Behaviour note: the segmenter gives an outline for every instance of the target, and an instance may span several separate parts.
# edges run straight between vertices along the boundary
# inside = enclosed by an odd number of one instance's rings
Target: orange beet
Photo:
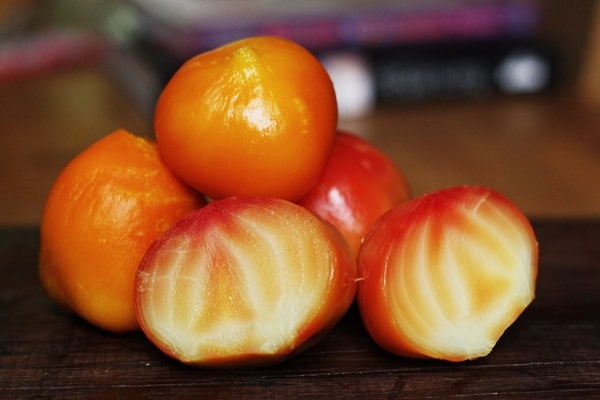
[[[314,55],[294,42],[272,36],[259,36],[242,39],[192,57],[181,66],[164,88],[156,104],[154,126],[161,153],[167,163],[185,182],[214,199],[236,195],[277,197],[292,200],[298,199],[316,182],[326,161],[335,138],[337,122],[337,106],[333,85],[325,69]]]
[[[133,285],[136,269],[150,243],[190,211],[204,205],[203,197],[181,182],[163,163],[154,142],[136,136],[124,130],[117,130],[84,150],[66,166],[54,184],[47,199],[41,224],[41,243],[39,270],[41,282],[51,298],[95,325],[108,331],[123,332],[138,329],[133,303]]]

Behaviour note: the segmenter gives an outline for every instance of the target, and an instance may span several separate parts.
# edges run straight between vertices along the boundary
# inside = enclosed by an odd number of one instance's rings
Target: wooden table
[[[267,368],[223,370],[204,370],[187,367],[163,355],[140,333],[117,336],[102,332],[74,317],[58,310],[44,294],[37,277],[38,230],[30,227],[0,229],[0,399],[33,398],[87,399],[148,398],[308,398],[347,399],[450,398],[575,399],[600,399],[600,220],[578,219],[541,219],[532,221],[540,244],[540,261],[536,300],[506,332],[490,355],[480,360],[456,364],[432,360],[413,360],[390,355],[378,348],[369,338],[361,323],[356,309],[352,309],[328,336],[317,346],[282,364]]]

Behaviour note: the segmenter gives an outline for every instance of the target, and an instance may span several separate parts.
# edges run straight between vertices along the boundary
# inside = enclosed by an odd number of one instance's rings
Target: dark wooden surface
[[[600,220],[566,220],[546,219],[533,221],[541,251],[536,300],[506,332],[490,355],[480,360],[456,364],[432,360],[414,360],[393,356],[379,349],[368,337],[355,309],[351,310],[324,341],[306,352],[282,364],[267,368],[223,370],[204,370],[187,367],[163,355],[140,333],[117,336],[102,332],[74,317],[58,310],[43,293],[37,278],[38,233],[36,228],[0,229],[0,399],[35,398],[85,399],[152,398],[330,398],[358,399],[437,398],[600,399]]]

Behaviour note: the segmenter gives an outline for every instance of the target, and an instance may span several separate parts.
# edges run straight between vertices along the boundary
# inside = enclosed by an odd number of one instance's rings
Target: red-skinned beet
[[[349,308],[354,298],[356,286],[356,264],[347,243],[335,228],[299,205],[280,199],[261,197],[232,197],[214,201],[184,218],[150,247],[138,270],[135,301],[140,326],[149,339],[165,353],[186,364],[201,367],[217,367],[267,365],[282,361],[306,349],[321,339],[337,322]]]
[[[385,212],[397,204],[406,201],[410,198],[410,191],[404,175],[398,166],[383,152],[362,138],[347,132],[338,132],[330,155],[317,183],[297,202],[336,226],[348,241],[355,255],[357,254],[362,238],[374,222]]]
[[[372,338],[384,349],[402,356],[440,359],[457,362],[487,356],[505,330],[512,324],[535,297],[535,284],[537,276],[538,246],[532,227],[523,213],[505,197],[486,187],[463,186],[442,190],[424,195],[395,207],[376,222],[365,238],[358,257],[359,282],[357,292],[357,301],[362,318]]]

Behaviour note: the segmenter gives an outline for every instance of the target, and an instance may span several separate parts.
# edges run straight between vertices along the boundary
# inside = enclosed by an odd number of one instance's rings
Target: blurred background
[[[339,128],[364,136],[391,156],[405,174],[415,195],[459,184],[485,184],[505,194],[532,218],[600,218],[600,19],[600,1],[592,0],[574,2],[521,0],[351,0],[299,1],[271,0],[0,0],[0,226],[38,225],[49,189],[61,170],[77,153],[114,129],[124,128],[139,135],[152,136],[153,105],[163,86],[182,62],[195,54],[245,36],[267,34],[288,37],[305,46],[321,59],[334,81],[340,112]]]

